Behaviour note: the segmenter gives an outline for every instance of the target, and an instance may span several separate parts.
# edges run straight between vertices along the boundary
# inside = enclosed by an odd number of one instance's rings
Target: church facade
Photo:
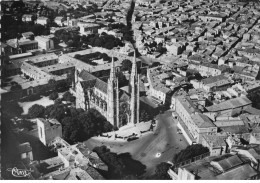
[[[75,71],[75,83],[74,88],[76,96],[76,107],[86,110],[93,108],[97,110],[114,126],[118,128],[128,124],[133,124],[139,123],[139,108],[140,104],[139,99],[139,76],[137,72],[135,56],[134,57],[129,85],[129,91],[128,93],[120,89],[117,76],[117,70],[114,65],[114,59],[112,59],[110,74],[110,76],[107,82],[105,82],[88,72],[84,70],[79,73]]]

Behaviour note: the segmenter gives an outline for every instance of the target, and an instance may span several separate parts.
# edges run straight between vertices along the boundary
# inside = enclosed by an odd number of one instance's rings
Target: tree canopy
[[[35,24],[33,21],[29,22],[23,22],[21,19],[21,17],[18,17],[18,19],[16,19],[12,16],[7,15],[3,15],[1,21],[2,28],[2,32],[1,33],[3,34],[2,37],[4,41],[9,39],[18,38],[19,38],[22,33],[27,32],[29,31],[34,33],[35,36],[42,35],[49,35],[50,33],[50,28],[46,26],[44,26],[40,24]]]
[[[168,171],[171,166],[171,165],[165,162],[163,162],[159,164],[156,167],[155,174],[153,175],[153,179],[160,180],[171,180],[170,175],[169,177]]]
[[[17,91],[22,89],[22,86],[18,84],[14,84],[16,85],[12,85],[10,89],[12,91]]]
[[[142,110],[140,113],[140,121],[144,121],[144,122],[148,121],[152,119],[150,114],[145,110]]]
[[[195,144],[188,146],[186,149],[182,150],[177,154],[174,156],[173,161],[176,164],[182,162],[186,160],[188,160],[205,153],[209,152],[209,149],[208,148],[203,146],[200,144]]]
[[[145,173],[146,167],[145,165],[138,161],[133,159],[131,155],[128,153],[117,154],[112,152],[105,146],[99,146],[101,147],[96,147],[92,150],[97,153],[103,162],[104,161],[108,166],[108,174],[106,178],[109,179],[136,179],[140,176]]]
[[[117,78],[118,76],[119,87],[121,87],[125,86],[129,83],[124,74],[120,71],[116,73]]]
[[[75,101],[75,97],[69,92],[65,92],[67,93],[64,93],[63,98],[63,100],[71,102],[74,102]]]
[[[28,116],[31,118],[37,118],[42,117],[44,116],[45,108],[44,106],[36,104],[35,104],[29,108],[28,112]]]
[[[50,94],[49,97],[50,100],[56,100],[58,97],[58,93],[56,92],[54,92]]]
[[[122,41],[118,38],[114,37],[116,36],[105,34],[107,33],[102,33],[101,35],[97,34],[91,34],[87,36],[82,35],[82,42],[89,45],[99,47],[101,47],[112,50],[114,47],[122,46],[124,45]]]
[[[64,29],[60,29],[62,30],[57,30],[54,34],[57,39],[61,40],[66,43],[69,47],[78,47],[82,46],[81,37],[77,31],[68,31]]]
[[[121,70],[123,71],[127,71],[131,72],[132,64],[132,62],[130,60],[126,59],[122,61],[122,65]]]
[[[62,103],[56,103],[54,104],[46,107],[44,115],[49,118],[54,118],[58,120],[61,124],[63,129],[63,138],[70,143],[74,143],[83,141],[88,139],[94,136],[100,135],[101,133],[108,132],[113,130],[113,126],[96,110],[94,109],[90,109],[87,111],[85,111],[81,109],[77,109],[73,107],[69,107],[66,105]]]
[[[49,118],[54,118],[61,122],[63,118],[65,118],[67,115],[67,110],[68,110],[66,106],[65,105],[61,103],[62,104],[58,103],[56,103],[53,105],[47,106],[45,110],[45,115]]]

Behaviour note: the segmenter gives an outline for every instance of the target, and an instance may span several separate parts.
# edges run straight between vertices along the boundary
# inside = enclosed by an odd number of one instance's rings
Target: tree
[[[66,117],[67,115],[68,117],[68,110],[65,105],[61,104],[63,103],[58,103],[54,102],[56,103],[52,105],[46,107],[45,111],[45,115],[49,118],[53,118],[59,120],[57,121],[62,121],[62,119]]]
[[[63,98],[63,100],[71,102],[74,102],[76,98],[69,92],[67,91],[68,92],[64,93]]]
[[[67,43],[68,47],[73,47],[73,43],[74,44],[72,40],[70,39]]]
[[[59,16],[65,17],[67,13],[65,10],[60,10],[58,13]]]
[[[169,177],[168,171],[171,166],[171,165],[165,162],[163,162],[161,163],[156,166],[154,178],[157,180],[171,180],[170,175]]]
[[[70,85],[70,81],[68,80],[62,80],[58,82],[57,83],[55,87],[55,90],[62,92],[63,92],[69,89]]]
[[[84,132],[85,134],[86,139],[90,138],[94,136],[99,135],[103,132],[104,126],[104,122],[105,124],[106,120],[100,113],[100,112],[95,109],[90,109],[86,112],[82,113],[78,116],[78,120],[82,123]]]
[[[106,53],[101,53],[100,57],[101,55],[101,59],[102,57],[104,61],[110,61],[111,60],[111,56],[110,58]]]
[[[110,122],[106,121],[105,120],[103,127],[103,131],[104,133],[113,131],[113,126]]]
[[[59,97],[57,92],[54,92],[50,94],[49,97],[50,100],[55,100]]]
[[[63,138],[70,143],[73,143],[85,140],[84,134],[82,129],[82,125],[77,119],[77,117],[66,117],[62,120],[63,128]]]
[[[125,167],[124,174],[129,175],[133,175],[137,177],[140,176],[145,173],[146,166],[142,164],[142,163],[138,161],[133,159],[130,153],[121,153],[123,154],[118,154],[118,157]]]
[[[126,59],[122,61],[122,65],[121,70],[123,71],[127,71],[131,72],[132,64],[132,62],[130,60]]]
[[[12,85],[10,89],[12,91],[18,91],[22,89],[22,86],[18,84],[14,84],[16,85]]]
[[[101,146],[99,147],[95,147],[92,151],[96,152],[103,162],[104,161],[108,166],[108,179],[126,179],[131,176],[131,179],[136,179],[144,173],[145,173],[146,166],[142,164],[142,163],[138,161],[133,159],[132,156],[128,153],[117,154],[112,152],[105,146]]]
[[[151,119],[150,115],[146,112],[148,111],[142,110],[140,114],[140,121],[144,121],[145,122]]]
[[[52,79],[51,78],[48,82],[48,86],[49,85],[51,90],[54,90],[56,87],[56,82],[57,84],[56,80]]]
[[[159,43],[157,47],[156,51],[162,54],[166,52],[167,50],[167,49],[163,47],[162,43]]]
[[[31,118],[37,118],[42,117],[44,116],[45,108],[44,106],[36,104],[33,105],[33,106],[29,108],[28,112],[28,116]]]
[[[109,49],[110,50],[114,48],[115,46],[114,42],[110,41],[108,42],[106,42],[104,46],[104,48]]]
[[[68,107],[68,106],[61,103],[56,103],[54,104],[46,107],[44,114],[45,115],[49,118],[54,118],[61,122],[61,123],[63,130],[63,138],[70,143],[74,143],[84,141],[94,136],[99,135],[104,132],[108,132],[113,130],[113,126],[96,110],[94,109],[90,109],[87,111],[85,111],[81,109],[77,109],[72,107]],[[68,96],[71,94],[67,94]]]
[[[182,150],[177,154],[174,156],[173,161],[175,164],[178,163],[182,162],[183,161],[191,159],[202,154],[204,154],[210,151],[209,150],[208,148],[203,146],[200,144],[195,144],[188,146],[186,149]]]
[[[99,47],[103,47],[101,46],[105,44],[103,44],[101,39],[97,38],[96,40],[95,38],[94,45],[94,46]]]
[[[128,84],[128,81],[125,76],[125,75],[120,71],[116,73],[117,78],[118,76],[119,87],[122,87]]]
[[[141,69],[141,75],[146,76],[147,74],[147,69]]]
[[[14,1],[11,6],[11,9],[21,9],[25,7],[25,5],[22,0],[18,0],[20,1]]]

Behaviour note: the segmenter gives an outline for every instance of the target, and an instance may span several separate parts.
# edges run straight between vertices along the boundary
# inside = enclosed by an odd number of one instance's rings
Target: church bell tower
[[[130,107],[131,113],[130,123],[134,125],[134,124],[139,123],[139,113],[140,103],[139,99],[140,97],[139,84],[140,86],[139,79],[139,75],[137,72],[136,59],[136,53],[134,50],[134,56],[132,66],[130,81],[130,87],[129,87],[131,95]]]
[[[119,93],[118,78],[116,77],[116,73],[114,65],[114,58],[112,58],[111,68],[110,73],[110,78],[108,79],[107,92],[107,119],[110,123],[116,127],[120,126],[119,125]]]

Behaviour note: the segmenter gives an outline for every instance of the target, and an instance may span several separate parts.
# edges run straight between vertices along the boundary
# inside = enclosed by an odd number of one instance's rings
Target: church
[[[117,76],[116,77],[117,69],[114,65],[114,59],[112,59],[111,66],[110,75],[107,83],[103,81],[97,77],[88,72],[84,70],[79,73],[75,71],[75,81],[76,103],[76,108],[81,108],[85,110],[92,108],[94,108],[100,112],[113,126],[118,128],[128,124],[133,124],[139,123],[139,113],[140,103],[139,99],[140,95],[139,82],[139,75],[137,72],[136,58],[134,53],[134,56],[131,73],[129,84],[129,91],[128,93],[120,89]]]

